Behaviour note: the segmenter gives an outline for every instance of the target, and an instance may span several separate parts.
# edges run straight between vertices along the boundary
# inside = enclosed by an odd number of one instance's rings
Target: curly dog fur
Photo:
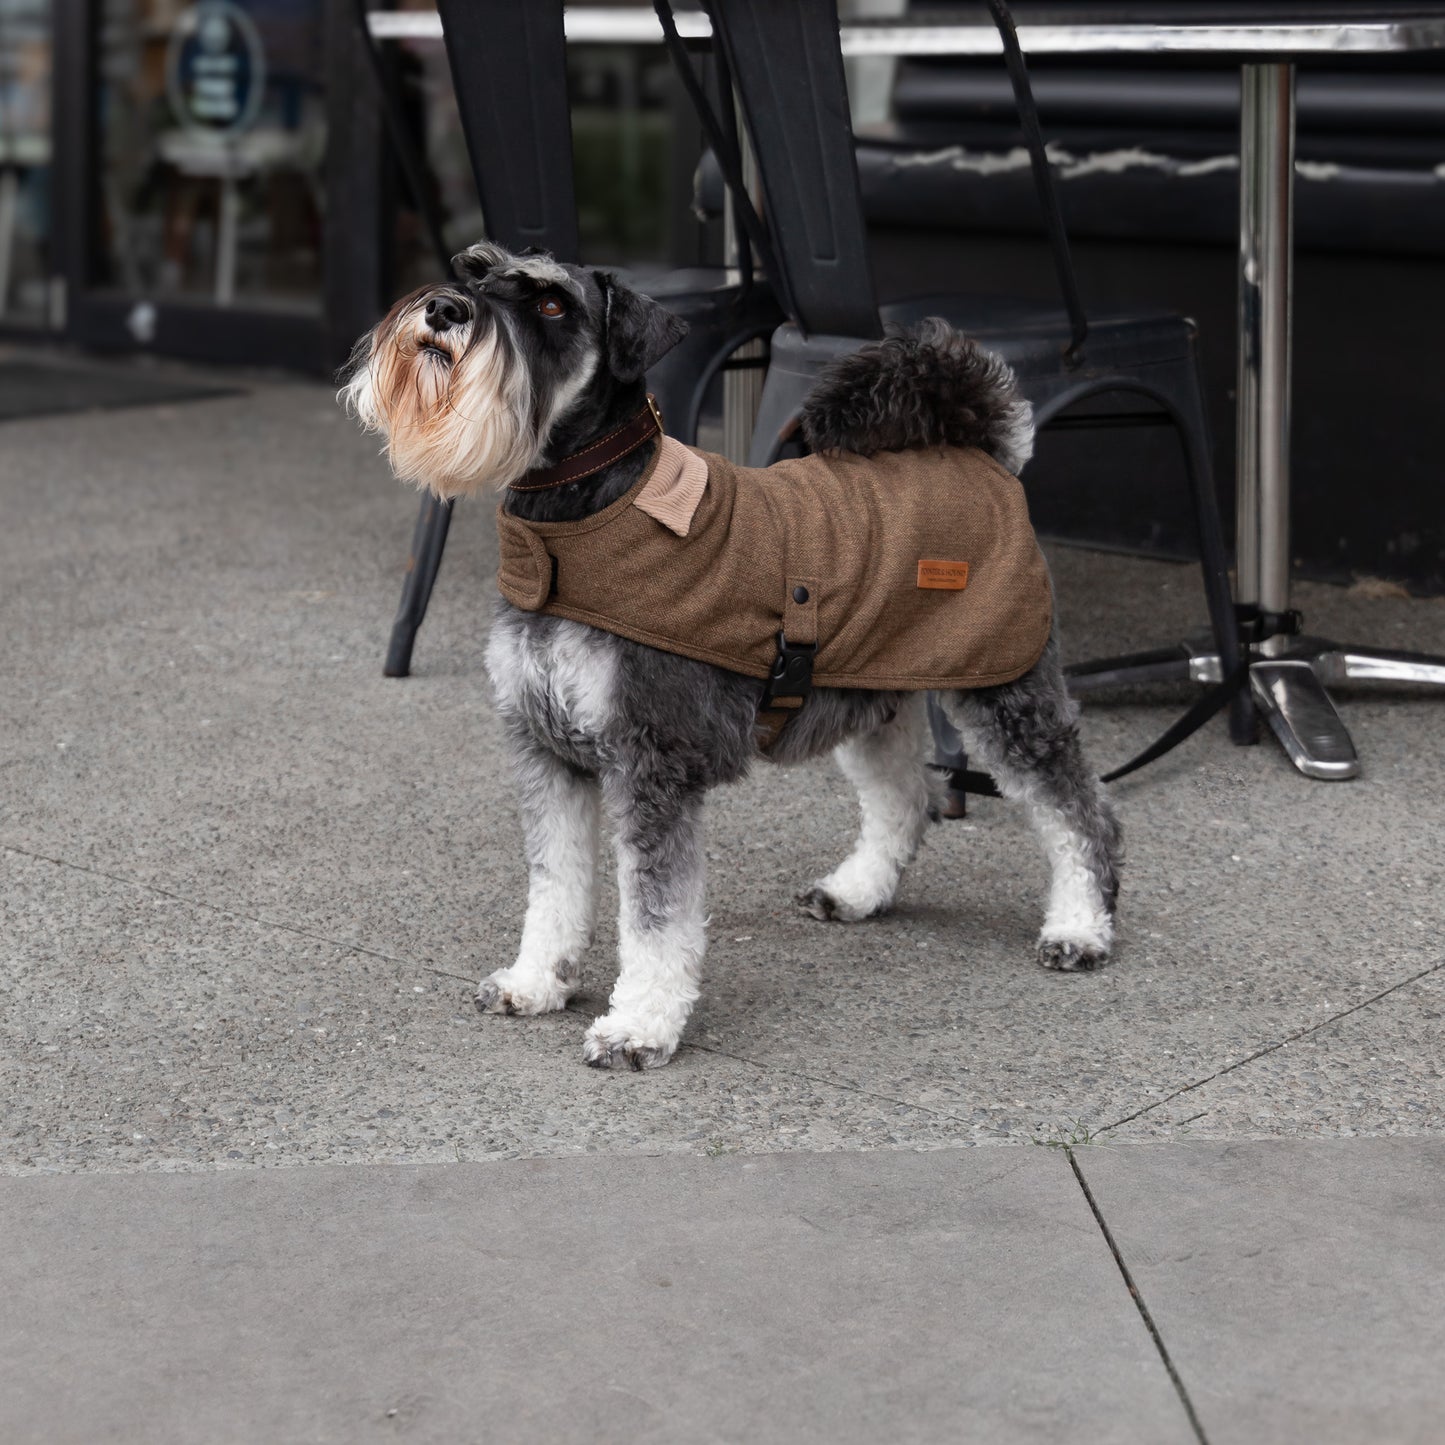
[[[803,435],[811,451],[848,450],[864,456],[922,446],[978,447],[1016,475],[1033,454],[1032,408],[1017,392],[1012,372],[1000,358],[933,317],[908,333],[896,334],[831,363],[804,404],[800,419]]]

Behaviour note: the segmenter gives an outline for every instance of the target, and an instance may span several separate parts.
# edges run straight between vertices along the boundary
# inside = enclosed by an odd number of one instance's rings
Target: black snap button
[[[793,600],[800,605],[806,603],[809,599],[809,593],[807,588],[803,586],[796,586],[793,591]]]

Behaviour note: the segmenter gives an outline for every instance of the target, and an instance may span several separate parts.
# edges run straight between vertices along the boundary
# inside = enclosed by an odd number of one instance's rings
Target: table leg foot
[[[1261,658],[1251,667],[1251,690],[1257,706],[1297,769],[1309,777],[1326,780],[1344,780],[1358,775],[1360,763],[1351,738],[1308,658]]]

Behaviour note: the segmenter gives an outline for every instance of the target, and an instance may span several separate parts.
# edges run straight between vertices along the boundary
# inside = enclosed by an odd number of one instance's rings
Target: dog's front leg
[[[529,1015],[562,1009],[579,983],[581,958],[591,940],[594,919],[599,787],[594,778],[577,773],[556,756],[528,740],[514,739],[512,764],[518,784],[529,872],[529,898],[517,961],[481,980],[476,998],[477,1007],[485,1012]]]
[[[702,791],[650,772],[629,771],[606,778],[604,794],[616,832],[619,890],[619,976],[609,1001],[609,1011],[591,1026],[584,1041],[584,1059],[597,1068],[624,1061],[636,1070],[665,1064],[675,1052],[691,1009],[699,994],[705,941]]]

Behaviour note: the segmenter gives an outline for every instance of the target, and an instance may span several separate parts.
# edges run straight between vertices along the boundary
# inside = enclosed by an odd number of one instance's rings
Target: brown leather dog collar
[[[646,406],[630,419],[576,453],[550,466],[531,470],[520,479],[510,484],[512,490],[527,492],[549,489],[575,482],[606,468],[640,447],[654,436],[662,433],[662,418],[653,396],[649,392]]]

